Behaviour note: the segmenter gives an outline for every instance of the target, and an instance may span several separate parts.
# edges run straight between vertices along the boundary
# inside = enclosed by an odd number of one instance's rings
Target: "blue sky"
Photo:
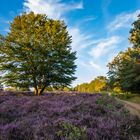
[[[140,12],[140,0],[11,0],[5,0],[0,2],[0,34],[6,35],[9,31],[9,22],[12,21],[15,16],[20,14],[24,11],[28,12],[33,11],[36,13],[44,13],[48,15],[48,17],[56,19],[65,20],[66,24],[68,25],[68,29],[69,33],[72,37],[73,42],[72,45],[72,49],[77,52],[78,59],[76,60],[77,68],[76,74],[77,78],[73,85],[79,84],[85,82],[89,82],[97,76],[102,75],[106,75],[108,70],[106,66],[113,58],[120,51],[124,50],[131,45],[128,40],[130,28],[132,27],[131,25],[137,18],[137,16]]]

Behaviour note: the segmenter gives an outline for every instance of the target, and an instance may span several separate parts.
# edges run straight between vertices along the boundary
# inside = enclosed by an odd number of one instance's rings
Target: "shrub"
[[[6,93],[0,93],[0,140],[47,140],[101,140],[129,140],[134,139],[139,140],[140,136],[139,131],[140,123],[139,119],[129,114],[129,112],[117,101],[112,97],[106,95],[96,94],[75,94],[63,93],[57,94],[51,93],[40,96],[27,96],[28,94],[21,96],[17,96],[17,94]]]

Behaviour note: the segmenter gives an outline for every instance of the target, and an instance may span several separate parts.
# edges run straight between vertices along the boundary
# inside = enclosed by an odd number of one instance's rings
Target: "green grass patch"
[[[140,95],[139,94],[125,93],[112,93],[111,95],[120,99],[123,100],[135,103],[140,104]]]
[[[135,103],[140,104],[140,96],[139,95],[132,97],[125,100]]]

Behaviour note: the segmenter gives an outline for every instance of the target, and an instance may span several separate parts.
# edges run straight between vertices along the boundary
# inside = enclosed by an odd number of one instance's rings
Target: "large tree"
[[[126,91],[135,92],[140,92],[140,59],[139,60],[140,54],[140,48],[128,48],[125,52],[121,52],[116,56],[112,62],[108,64],[109,68],[109,72],[108,73],[109,77],[109,81],[112,88],[115,88],[117,82],[119,87],[120,86],[122,90]]]
[[[24,13],[22,15],[15,17],[10,27],[10,31],[6,37],[4,45],[1,49],[0,63],[0,70],[5,73],[2,76],[2,82],[6,85],[14,87],[25,88],[30,87],[34,87],[36,94],[40,95],[44,90],[48,86],[66,86],[71,84],[72,80],[75,80],[74,74],[76,67],[74,62],[76,58],[76,53],[71,51],[71,36],[68,34],[67,27],[63,21],[50,19],[45,16],[47,15],[39,14],[35,14],[32,12],[28,14]]]
[[[109,73],[108,71],[110,85],[114,86],[116,82],[120,86],[123,91],[129,91],[133,93],[140,93],[140,17],[138,17],[138,20],[133,23],[133,27],[130,32],[130,37],[129,39],[133,46],[129,48],[125,51],[124,52],[120,52],[114,59],[111,63],[108,64],[109,69]]]

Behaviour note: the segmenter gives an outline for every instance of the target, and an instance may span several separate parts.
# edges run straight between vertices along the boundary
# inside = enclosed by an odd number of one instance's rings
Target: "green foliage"
[[[109,69],[108,76],[109,74],[110,83],[113,84],[114,89],[115,87],[115,83],[118,83],[118,87],[120,87],[123,91],[128,92],[128,91],[136,93],[140,91],[140,63],[139,58],[140,52],[140,48],[128,48],[128,50],[124,52],[119,53],[114,59],[110,64],[109,62]]]
[[[135,95],[135,96],[127,98],[126,100],[134,103],[140,104],[140,95]]]
[[[74,62],[76,58],[76,53],[71,51],[71,36],[68,35],[67,27],[63,21],[48,19],[45,15],[39,14],[35,14],[32,12],[28,14],[24,13],[22,15],[15,17],[10,27],[10,31],[6,37],[4,44],[1,48],[0,63],[0,71],[4,73],[2,76],[2,81],[5,85],[15,87],[24,88],[35,87],[35,93],[41,94],[47,86],[51,86],[55,87],[56,86],[65,86],[70,85],[73,80],[75,79],[74,74],[76,67]]]
[[[131,33],[130,38],[131,43],[133,43],[133,47],[129,48],[125,51],[124,52],[120,52],[113,60],[112,62],[108,64],[109,70],[108,74],[109,78],[109,83],[111,88],[116,90],[116,88],[119,92],[122,90],[125,92],[140,93],[140,56],[140,20],[138,17],[138,19],[134,24],[133,23],[134,27],[130,32]],[[134,37],[134,32],[135,34],[135,40]],[[117,83],[117,87],[116,85],[115,83]]]
[[[85,132],[86,129],[85,128],[81,128],[77,127],[74,125],[70,123],[66,122],[61,122],[63,123],[59,124],[61,126],[61,130],[60,130],[56,133],[58,137],[62,137],[68,140],[83,140],[87,139],[86,136],[86,130]]]
[[[0,57],[2,57],[3,56],[1,52],[2,48],[3,47],[5,38],[1,35],[0,36]],[[1,80],[1,76],[0,77],[0,90],[4,90],[2,89],[4,88],[2,83]],[[0,70],[0,76],[1,74],[2,76],[2,72]],[[1,58],[0,61],[1,63]]]
[[[3,90],[3,86],[0,82],[0,90]]]
[[[16,93],[17,89],[18,88],[12,87],[8,87],[4,89],[6,90],[4,91],[15,91]]]
[[[132,44],[136,47],[140,47],[140,15],[138,15],[138,20],[137,20],[133,23],[133,27],[130,31],[131,34],[129,39]]]
[[[103,98],[100,98],[96,100],[96,104],[100,105],[104,105],[105,103]]]
[[[107,86],[107,78],[103,76],[99,76],[93,80],[89,83],[84,83],[75,87],[75,91],[76,90],[80,92],[90,92],[88,93],[96,92],[100,92],[106,90]]]
[[[2,47],[3,43],[4,45],[4,39],[5,41],[4,35],[3,37],[0,33],[0,48],[3,48]],[[0,49],[0,50],[1,50],[1,49]]]
[[[120,94],[115,93],[111,95],[120,99],[125,100],[139,104],[140,104],[140,95],[138,94],[125,93],[121,94]]]
[[[122,92],[121,87],[119,82],[115,82],[113,86],[113,91],[116,93],[121,93]]]
[[[64,86],[56,86],[58,87],[54,86],[56,87],[49,86],[45,88],[45,91],[63,91],[67,92],[72,91],[72,88],[71,88],[67,86],[63,87]]]
[[[76,91],[83,92],[90,92],[88,91],[89,85],[88,83],[84,83],[80,85],[78,85],[74,88]]]

